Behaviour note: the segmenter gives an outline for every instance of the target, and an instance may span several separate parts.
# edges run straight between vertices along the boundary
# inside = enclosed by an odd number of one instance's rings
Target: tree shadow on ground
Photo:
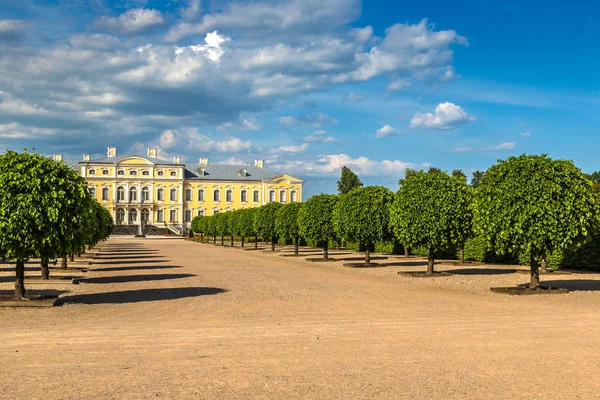
[[[339,255],[339,253],[337,254],[330,254],[331,257],[337,259],[335,260],[344,261],[363,261],[365,260],[365,256],[351,257],[341,258],[333,257]],[[388,258],[389,257],[379,256],[373,256],[369,259],[374,260],[387,260]],[[386,265],[390,265],[388,264],[386,263]]]
[[[580,280],[545,280],[542,275],[541,280],[541,285],[556,288],[562,288],[567,289],[571,291],[600,291],[600,280],[592,280],[588,279]],[[530,285],[527,283],[517,285],[520,287],[524,287]]]
[[[135,266],[115,267],[91,268],[88,270],[95,272],[103,272],[120,271],[143,270],[167,269],[181,268],[181,266],[167,265],[147,265],[145,266]]]
[[[391,266],[401,266],[412,267],[423,266],[427,266],[427,262],[426,260],[424,261],[408,261],[394,262],[390,263],[386,262],[386,265]],[[439,262],[435,262],[435,265],[441,264]]]
[[[447,270],[442,271],[457,275],[494,275],[511,274],[516,272],[516,269],[511,269],[489,268],[465,268],[461,269]]]
[[[210,295],[214,295],[227,292],[227,289],[208,287],[186,287],[182,288],[146,289],[89,294],[73,295],[59,298],[58,305],[69,304],[116,304],[146,302],[150,301],[171,300]]]
[[[148,281],[154,281],[187,278],[197,276],[192,274],[147,274],[145,275],[127,275],[119,276],[97,277],[81,279],[79,282],[89,284],[98,284],[121,283],[135,282]]]
[[[15,272],[15,269],[16,265],[11,266],[13,267],[4,267],[0,268],[0,272]],[[33,267],[35,266],[26,266],[25,269],[26,272],[39,271],[41,267],[42,266]]]
[[[154,254],[158,253],[158,251],[151,250],[147,250],[133,251],[130,250],[126,251],[121,251],[99,252],[95,253],[100,256],[112,256],[131,255]]]
[[[113,256],[109,256],[107,257],[102,255],[98,255],[95,259],[106,260],[117,260],[142,259],[163,258],[164,258],[164,256],[156,255],[133,255]]]
[[[148,264],[149,262],[156,263],[171,262],[171,260],[166,259],[164,260],[126,260],[121,261],[119,260],[108,260],[104,261],[92,260],[92,264],[95,265],[100,265],[109,264],[113,265],[118,264],[118,265],[129,264],[143,264],[141,263]]]

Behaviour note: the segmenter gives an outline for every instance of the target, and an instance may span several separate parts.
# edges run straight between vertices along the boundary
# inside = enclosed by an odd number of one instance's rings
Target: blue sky
[[[190,164],[205,156],[213,162],[240,163],[262,158],[272,172],[287,172],[306,180],[305,193],[334,192],[341,165],[354,169],[366,184],[382,184],[394,189],[405,168],[439,167],[446,170],[461,169],[470,175],[473,170],[486,169],[498,159],[525,153],[549,153],[552,157],[573,159],[586,173],[597,170],[599,89],[598,69],[600,5],[579,0],[558,4],[536,1],[403,2],[344,0],[212,1],[191,0],[155,1],[134,0],[112,1],[0,1],[0,149],[34,148],[43,154],[63,153],[67,158],[80,159],[84,153],[102,157],[108,145],[117,145],[119,153],[145,153],[147,147],[158,147],[162,158],[181,156]]]

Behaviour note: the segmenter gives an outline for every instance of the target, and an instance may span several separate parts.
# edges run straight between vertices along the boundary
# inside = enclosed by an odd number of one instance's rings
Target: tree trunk
[[[43,257],[41,261],[41,279],[44,280],[48,280],[49,278],[49,259]]]
[[[235,236],[231,235],[231,247],[234,247],[234,237]]]
[[[536,257],[535,256],[532,251],[530,258],[531,277],[530,282],[530,289],[536,289],[540,287],[539,274],[539,264]]]
[[[459,252],[459,258],[460,264],[464,264],[464,247],[460,247]]]
[[[428,261],[427,274],[433,274],[434,272],[434,252],[433,248],[430,248],[428,257]]]
[[[404,247],[404,256],[407,258],[409,258],[409,251],[407,247]]]
[[[216,244],[216,236],[217,235],[213,236],[213,244]]]
[[[371,251],[368,249],[366,249],[365,252],[365,265],[367,265],[371,264]]]
[[[294,247],[294,255],[297,256],[298,256],[299,252],[299,237],[296,237]]]
[[[244,236],[242,236],[241,239],[241,247],[244,248]]]
[[[545,257],[543,258],[542,258],[540,266],[541,268],[541,272],[544,273],[548,273],[548,265]]]
[[[271,241],[271,251],[275,251],[275,238],[273,237]]]
[[[338,252],[339,251],[341,246],[340,241],[338,241],[336,242],[337,248]]]
[[[67,269],[67,257],[68,256],[64,255],[61,260],[61,269]]]
[[[73,262],[74,261],[74,257],[75,257],[74,253],[71,253],[70,257],[70,261]]]
[[[89,245],[88,246],[88,250],[92,250],[93,246],[91,244]]]
[[[255,250],[259,249],[258,248],[258,237],[259,236],[255,235]]]
[[[323,251],[323,257],[324,259],[328,259],[328,240],[326,240],[324,244]]]
[[[24,277],[25,268],[24,267],[24,259],[16,259],[16,270],[15,293],[15,300],[24,300],[25,296]]]

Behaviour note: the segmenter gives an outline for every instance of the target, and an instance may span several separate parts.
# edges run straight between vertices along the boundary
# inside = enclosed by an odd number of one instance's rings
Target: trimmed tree
[[[362,187],[363,185],[359,178],[357,174],[353,172],[349,167],[343,166],[341,169],[341,176],[337,183],[338,187],[338,194],[345,194],[355,188]]]
[[[217,214],[215,223],[217,235],[221,236],[221,246],[224,246],[224,236],[225,236],[230,234],[229,227],[229,220],[230,212],[225,212]]]
[[[398,240],[406,246],[413,247],[422,246],[428,248],[428,259],[427,274],[433,274],[435,253],[439,251],[457,247],[467,239],[463,238],[470,236],[470,227],[472,223],[471,196],[466,184],[447,174],[434,170],[426,172],[420,171],[405,181],[400,189],[396,194],[391,208],[390,223],[394,233]]]
[[[74,244],[82,241],[74,236],[81,234],[80,228],[83,224],[85,203],[88,197],[85,181],[67,166],[37,154],[27,152],[19,153],[7,151],[0,159],[0,246],[5,256],[15,258],[16,264],[15,300],[25,300],[24,273],[24,260],[30,257],[39,257],[44,260],[64,254],[73,250]]]
[[[228,213],[229,214],[228,227],[229,232],[230,236],[231,247],[233,248],[234,246],[234,235],[238,234],[237,231],[239,215],[241,210],[236,210]]]
[[[256,231],[254,227],[254,219],[257,208],[250,208],[246,209],[242,209],[237,221],[239,235],[241,236],[242,243],[242,247],[244,247],[244,238],[254,236],[255,238],[255,243],[254,248],[257,249],[258,247],[258,237]]]
[[[531,272],[530,289],[540,288],[539,273],[539,262],[549,256],[553,251],[574,248],[588,241],[599,226],[600,211],[598,199],[593,190],[592,185],[572,162],[567,160],[554,160],[545,155],[522,155],[501,161],[487,170],[476,191],[474,224],[476,233],[484,236],[492,249],[498,254],[528,254]]]
[[[392,238],[389,226],[390,213],[389,209],[394,199],[393,191],[380,186],[368,186],[363,188],[357,188],[340,197],[334,209],[333,216],[333,224],[338,237],[350,242],[358,242],[365,251],[365,265],[371,264],[370,254],[375,248],[375,244]]]
[[[254,231],[264,240],[271,240],[271,251],[275,251],[275,242],[277,239],[277,232],[275,228],[275,222],[277,210],[283,205],[276,202],[272,202],[262,206],[256,209],[254,217]]]
[[[213,244],[216,244],[216,238],[217,234],[216,225],[216,218],[218,214],[216,215],[206,217],[205,227],[204,225],[206,235],[210,238],[211,236],[213,239]]]
[[[332,220],[333,216],[333,210],[338,200],[338,196],[325,194],[322,194],[313,196],[304,202],[298,213],[299,235],[311,241],[324,243],[323,252],[323,258],[328,260],[328,250],[329,240],[337,240]]]
[[[290,203],[285,205],[284,205],[278,210],[276,214],[275,227],[278,235],[283,238],[293,240],[294,244],[294,253],[297,257],[300,237],[298,223],[298,213],[303,203]]]

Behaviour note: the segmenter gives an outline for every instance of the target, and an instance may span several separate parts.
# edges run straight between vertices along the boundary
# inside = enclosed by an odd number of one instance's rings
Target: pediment
[[[153,165],[155,164],[150,161],[140,157],[130,157],[121,160],[116,164],[119,165]]]

